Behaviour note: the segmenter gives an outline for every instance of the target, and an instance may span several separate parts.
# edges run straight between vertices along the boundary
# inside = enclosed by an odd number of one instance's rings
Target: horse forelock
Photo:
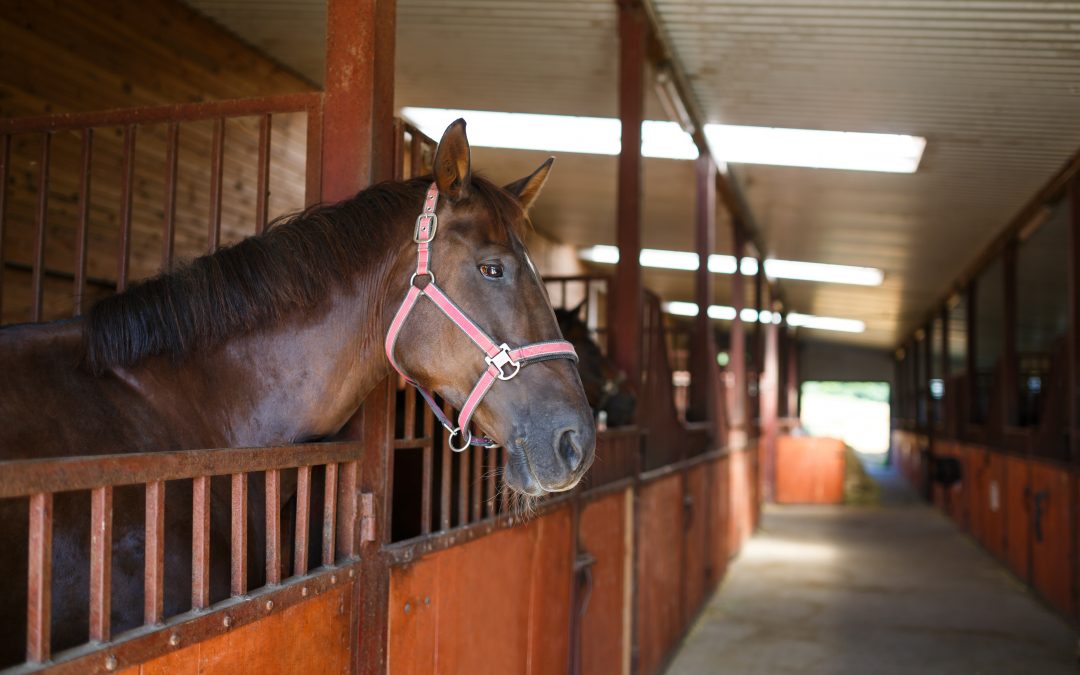
[[[131,285],[126,291],[99,301],[89,311],[83,329],[83,357],[88,370],[100,374],[112,367],[134,365],[152,356],[168,356],[178,363],[194,351],[215,347],[232,336],[279,325],[293,317],[325,307],[334,291],[352,287],[371,300],[370,328],[374,333],[380,316],[377,280],[388,270],[401,247],[394,244],[410,233],[431,176],[400,182],[381,183],[364,190],[352,198],[336,204],[319,205],[275,220],[264,234],[249,238],[192,261],[176,270]],[[469,201],[490,211],[488,238],[524,239],[524,210],[513,196],[482,177],[474,176]]]

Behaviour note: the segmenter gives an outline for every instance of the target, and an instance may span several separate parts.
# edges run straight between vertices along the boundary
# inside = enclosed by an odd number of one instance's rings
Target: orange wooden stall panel
[[[981,533],[980,540],[987,549],[1000,560],[1006,560],[1006,527],[1007,523],[1005,511],[1006,479],[1006,457],[996,452],[987,452],[986,453],[986,480],[981,517]]]
[[[1031,573],[1032,585],[1051,605],[1070,616],[1074,610],[1072,567],[1072,487],[1070,474],[1066,469],[1038,461],[1029,461],[1030,481],[1031,533]]]
[[[1029,465],[1025,459],[1007,455],[1004,459],[1005,487],[1004,495],[1005,527],[1005,561],[1015,574],[1026,582],[1030,582],[1030,524],[1029,498],[1030,491],[1029,480]]]
[[[632,516],[633,493],[629,489],[592,501],[583,507],[579,527],[579,537],[582,548],[595,558],[591,571],[592,587],[581,621],[581,672],[585,675],[605,675],[628,672],[630,655],[630,591],[629,582],[632,572],[633,537]]]
[[[783,504],[843,504],[844,494],[845,444],[839,439],[802,436],[782,436],[778,439],[777,454],[777,478],[776,501]]]
[[[708,551],[707,538],[712,532],[711,516],[706,499],[706,465],[698,464],[687,471],[685,478],[686,482],[686,494],[688,506],[685,513],[689,520],[685,525],[685,555],[683,577],[684,581],[683,596],[683,621],[685,626],[696,615],[705,597],[706,589],[706,570]]]
[[[680,636],[684,624],[681,608],[683,521],[683,477],[677,473],[640,486],[639,496],[639,544],[637,548],[637,624],[638,672],[644,674],[655,673]]]
[[[730,558],[738,554],[752,529],[751,482],[752,478],[749,465],[750,455],[748,451],[734,451],[728,457],[729,478],[728,483],[729,490],[728,495],[729,499],[728,546],[727,553]]]
[[[711,463],[708,470],[712,472],[712,487],[709,492],[710,508],[712,515],[708,556],[709,560],[707,586],[711,590],[717,586],[726,573],[731,546],[729,542],[730,524],[731,519],[729,458],[724,456]]]
[[[980,447],[966,446],[967,460],[963,479],[966,487],[966,496],[967,526],[973,537],[981,543],[986,539],[987,518],[990,506],[989,499],[989,463],[986,450]]]
[[[521,526],[507,529],[428,555],[416,563],[392,569],[390,585],[388,651],[388,670],[395,673],[565,673],[569,655],[568,625],[572,566],[571,515],[567,507]]]

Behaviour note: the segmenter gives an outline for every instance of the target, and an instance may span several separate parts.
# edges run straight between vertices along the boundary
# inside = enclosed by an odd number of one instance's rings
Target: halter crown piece
[[[436,183],[432,183],[427,190],[422,212],[416,220],[414,239],[417,245],[417,267],[410,279],[409,289],[391,324],[385,342],[386,355],[396,371],[419,391],[443,426],[450,432],[448,442],[451,449],[457,452],[463,451],[470,445],[493,447],[498,445],[488,438],[472,436],[469,426],[473,413],[497,380],[509,381],[515,377],[523,366],[540,361],[562,358],[577,360],[577,353],[569,342],[562,340],[543,341],[512,349],[506,342],[498,344],[437,287],[431,267],[430,245],[436,235],[438,224],[436,209],[439,193]],[[470,393],[458,416],[456,427],[435,402],[433,393],[412,380],[402,369],[394,358],[394,345],[403,325],[421,295],[428,298],[484,352],[484,361],[487,366]],[[454,438],[460,436],[462,440],[460,447],[454,445]]]

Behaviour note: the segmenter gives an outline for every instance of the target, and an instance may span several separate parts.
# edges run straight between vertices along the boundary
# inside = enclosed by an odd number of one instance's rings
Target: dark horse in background
[[[590,406],[597,415],[601,412],[605,413],[607,425],[613,427],[633,424],[637,397],[625,374],[602,352],[581,315],[585,302],[571,309],[561,308],[555,309],[556,318],[565,339],[574,345],[578,355],[578,371]]]
[[[275,225],[268,232],[198,259],[184,269],[147,280],[96,305],[86,318],[0,329],[0,368],[5,380],[0,400],[0,460],[210,448],[268,446],[333,437],[357,411],[368,392],[391,371],[382,343],[416,266],[415,224],[431,181],[439,187],[438,236],[431,245],[432,270],[444,291],[485,330],[513,345],[559,338],[559,330],[544,288],[521,242],[529,208],[547,178],[550,160],[531,175],[503,188],[472,174],[463,120],[449,126],[436,151],[433,177],[374,186],[341,203],[315,207]],[[533,495],[575,486],[592,461],[596,430],[576,368],[564,358],[526,367],[514,381],[496,383],[473,417],[478,430],[509,449],[504,478],[511,489]],[[394,354],[408,376],[460,408],[484,366],[474,344],[430,302],[420,302],[404,324]],[[88,496],[67,493],[55,496],[53,556],[53,648],[62,649],[86,641],[89,586]],[[21,662],[25,639],[27,552],[27,503],[23,500],[0,500],[0,625],[0,666]],[[143,601],[143,489],[129,486],[114,491],[112,627],[115,634],[141,624]],[[182,480],[166,489],[166,617],[191,608],[191,484]],[[227,490],[212,489],[211,602],[228,597],[228,499]],[[250,543],[260,543],[263,519],[252,508]],[[261,563],[250,566],[252,588],[262,584]]]

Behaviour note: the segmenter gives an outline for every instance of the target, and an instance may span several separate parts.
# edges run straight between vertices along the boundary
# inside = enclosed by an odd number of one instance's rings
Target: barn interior
[[[422,506],[393,490],[381,586],[355,588],[384,596],[372,631],[343,628],[353,670],[470,672],[471,667],[584,672],[865,672],[883,652],[923,655],[894,663],[897,672],[1065,672],[1072,669],[1080,598],[1080,435],[1080,6],[1059,2],[640,0],[405,0],[350,3],[343,0],[66,0],[54,3],[10,1],[0,3],[0,325],[59,320],[82,314],[98,299],[272,226],[274,219],[336,194],[327,149],[313,156],[313,143],[333,122],[313,116],[312,97],[349,96],[335,41],[361,33],[379,83],[356,108],[376,119],[395,117],[399,175],[419,174],[447,122],[461,115],[469,125],[473,167],[499,184],[526,176],[553,154],[556,166],[531,214],[530,254],[558,307],[588,301],[587,327],[632,381],[666,399],[640,414],[632,438],[612,426],[612,453],[642,447],[641,474],[594,504],[551,509],[517,531],[494,482],[499,456],[476,458],[484,486],[466,485],[466,469],[454,469]],[[888,388],[887,460],[863,460],[800,423],[800,392],[815,382],[884,383]],[[527,617],[500,614],[482,624],[493,638],[470,642],[448,627],[478,617],[469,602],[483,586],[483,560],[519,545],[507,564],[524,565],[551,537],[569,540],[566,559],[544,561],[572,580],[563,606],[537,619],[535,594],[562,577],[534,571],[511,583],[530,589]],[[438,431],[416,434],[401,421],[389,473],[398,486],[443,470]],[[874,506],[843,505],[862,460],[877,486]],[[914,599],[895,621],[882,619],[851,598],[855,586],[885,614],[907,589]],[[236,100],[269,101],[193,118],[188,106]],[[141,109],[139,116],[102,116],[89,134],[71,119],[113,109]],[[621,547],[586,576],[584,549]],[[441,550],[482,569],[450,573],[435,559]],[[641,128],[641,149],[619,145],[620,124]],[[590,512],[599,531],[619,523],[602,544],[583,535]],[[146,648],[128,647],[121,664],[149,663]],[[446,587],[443,618],[420,613]],[[651,536],[675,557],[637,552]],[[697,552],[680,534],[712,529]],[[737,134],[766,133],[739,156]],[[844,133],[808,141],[796,130]],[[322,185],[312,184],[312,162],[322,162]],[[539,639],[545,624],[564,637]]]

